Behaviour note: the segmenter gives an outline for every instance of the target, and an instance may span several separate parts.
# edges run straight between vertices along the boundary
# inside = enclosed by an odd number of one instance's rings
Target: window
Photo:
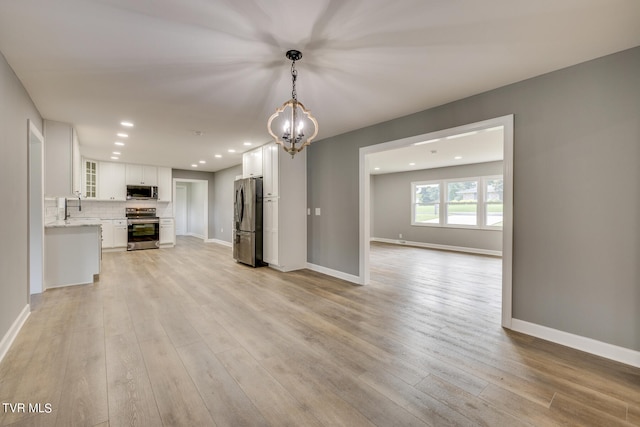
[[[440,224],[440,183],[425,183],[417,184],[417,183],[411,187],[413,187],[413,217],[412,224]]]
[[[491,227],[502,227],[503,223],[503,177],[494,177],[485,179],[485,210],[486,226]]]
[[[474,226],[478,225],[478,215],[477,211],[478,201],[478,180],[467,180],[465,181],[456,181],[447,183],[447,203],[446,208],[447,212],[446,219],[446,224],[451,225],[469,225]]]
[[[472,228],[501,229],[503,224],[503,176],[485,176],[478,178],[468,178],[421,182],[412,182],[412,214],[411,225],[428,226]]]

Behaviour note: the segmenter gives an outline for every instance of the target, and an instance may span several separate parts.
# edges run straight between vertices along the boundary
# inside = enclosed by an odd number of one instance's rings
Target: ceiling
[[[453,134],[449,136],[435,139],[428,139],[414,143],[406,147],[368,154],[369,166],[369,173],[373,175],[446,167],[503,160],[504,127],[500,126],[476,131]]]
[[[72,123],[77,128],[83,155],[99,160],[110,160],[122,119],[134,122],[117,161],[152,164],[187,169],[196,163],[199,170],[214,171],[241,163],[241,152],[269,141],[266,120],[291,94],[290,62],[283,55],[290,49],[302,50],[303,57],[298,63],[297,96],[318,120],[320,131],[317,140],[395,118],[598,57],[640,45],[640,1],[636,0],[456,0],[262,0],[0,0],[0,48],[44,118]]]

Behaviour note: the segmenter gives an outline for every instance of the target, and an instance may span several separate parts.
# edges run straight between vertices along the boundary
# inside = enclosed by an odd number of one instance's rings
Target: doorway
[[[484,121],[388,142],[360,148],[359,158],[360,192],[360,231],[359,251],[360,257],[359,280],[362,285],[370,284],[371,201],[371,185],[370,162],[373,154],[411,146],[417,144],[443,139],[453,138],[457,135],[498,127],[502,127],[504,136],[503,147],[503,178],[504,182],[503,195],[503,214],[502,251],[502,315],[501,323],[503,327],[510,328],[512,317],[512,286],[513,210],[513,114]]]
[[[176,235],[191,236],[199,238],[208,241],[208,180],[200,180],[177,178],[173,178],[174,207],[174,214],[176,231]]]

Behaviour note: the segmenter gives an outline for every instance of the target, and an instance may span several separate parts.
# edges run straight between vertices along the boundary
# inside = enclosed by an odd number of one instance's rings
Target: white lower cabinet
[[[265,198],[263,201],[263,261],[269,264],[278,265],[278,198]]]
[[[101,220],[102,232],[102,249],[117,249],[126,248],[128,236],[127,235],[127,219],[117,219],[115,220]]]
[[[113,248],[114,241],[113,236],[113,224],[112,220],[101,220],[102,242],[102,248],[104,249]]]
[[[117,220],[113,220],[113,240],[115,248],[126,248],[128,240],[128,227],[126,219],[121,219]]]
[[[161,218],[160,221],[160,242],[159,242],[161,246],[175,246],[175,227],[173,218]]]

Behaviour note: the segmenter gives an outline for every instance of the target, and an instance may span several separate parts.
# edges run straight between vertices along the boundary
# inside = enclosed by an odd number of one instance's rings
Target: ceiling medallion
[[[310,145],[312,141],[318,134],[318,124],[316,120],[300,101],[297,100],[296,86],[297,74],[294,63],[302,58],[302,53],[296,50],[289,50],[286,54],[287,59],[292,61],[291,69],[292,83],[292,96],[290,100],[284,103],[281,107],[277,108],[275,113],[270,117],[267,124],[270,135],[274,138],[276,143],[282,146],[285,151],[293,156],[302,150],[305,146]],[[305,132],[311,136],[305,138]],[[276,130],[282,129],[281,133]]]

